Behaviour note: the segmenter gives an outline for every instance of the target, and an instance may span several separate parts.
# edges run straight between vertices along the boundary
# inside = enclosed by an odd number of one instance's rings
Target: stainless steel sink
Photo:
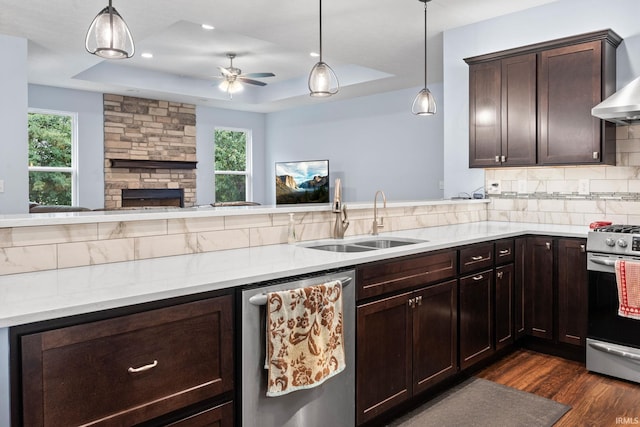
[[[373,250],[376,248],[346,244],[320,244],[322,245],[306,246],[313,249],[329,251],[334,252],[363,252]]]
[[[374,239],[359,240],[346,243],[321,243],[305,246],[309,248],[334,252],[361,252],[380,249],[385,249],[427,242],[426,240],[398,238],[372,238]]]

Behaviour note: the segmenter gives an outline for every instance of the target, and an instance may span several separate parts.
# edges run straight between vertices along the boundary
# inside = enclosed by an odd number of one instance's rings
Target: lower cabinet
[[[557,279],[558,299],[558,341],[585,347],[588,321],[587,315],[588,297],[588,279],[586,245],[586,241],[582,239],[559,239],[557,245]]]
[[[515,279],[514,264],[507,264],[507,265],[496,267],[495,272],[495,349],[499,350],[513,344],[514,340],[514,287]]]
[[[20,336],[20,345],[22,404],[22,420],[14,423],[26,426],[95,425],[133,425],[156,419],[159,426],[161,417],[171,413],[173,421],[179,417],[180,411],[206,401],[215,401],[226,393],[228,405],[218,408],[206,408],[196,415],[190,413],[176,425],[185,426],[209,425],[229,426],[233,424],[233,406],[230,396],[234,386],[233,335],[233,296],[227,295],[193,302],[38,332],[26,333]]]
[[[372,419],[409,398],[457,372],[457,292],[456,279],[446,282],[425,287],[418,290],[378,300],[358,306],[357,311],[357,380],[356,391],[357,411],[356,418],[359,425]]]
[[[553,250],[554,240],[550,237],[529,237],[526,244],[526,252],[527,262],[525,268],[525,298],[526,302],[525,313],[525,321],[527,334],[536,337],[551,340],[553,336],[554,262]]]
[[[459,283],[460,350],[460,368],[465,369],[486,358],[494,353],[494,317],[493,270],[486,270],[472,275],[460,278]]]

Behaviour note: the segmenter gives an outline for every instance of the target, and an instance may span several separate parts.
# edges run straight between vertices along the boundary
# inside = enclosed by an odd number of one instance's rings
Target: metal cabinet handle
[[[499,253],[501,255],[506,255],[510,254],[511,250],[509,249],[503,249],[505,250],[500,250]]]
[[[416,303],[415,298],[412,298],[408,300],[409,307],[411,308],[415,308]]]
[[[502,279],[504,274],[505,273],[501,271],[497,273],[497,277],[498,279]]]
[[[546,242],[545,245],[547,250],[550,250],[551,248],[551,242]]]
[[[498,163],[500,162],[500,156],[496,155],[495,158],[495,162]]]
[[[599,159],[599,152],[593,152],[592,154],[592,158],[595,160]]]
[[[417,298],[416,296],[416,302],[418,306],[421,306],[422,304],[422,296],[418,296]]]
[[[483,258],[483,256],[473,256],[472,255],[471,260],[476,261],[482,260]]]
[[[586,251],[586,245],[582,244],[580,246],[580,251],[581,253],[585,253]]]
[[[502,155],[501,158],[501,162],[504,162],[502,163],[506,162],[506,156]]]
[[[148,364],[137,368],[129,367],[127,371],[130,373],[138,373],[146,371],[154,368],[158,365],[158,361],[154,360],[151,364]]]
[[[479,276],[475,276],[472,278],[474,281],[478,281],[483,279],[484,278],[483,275],[477,275]]]

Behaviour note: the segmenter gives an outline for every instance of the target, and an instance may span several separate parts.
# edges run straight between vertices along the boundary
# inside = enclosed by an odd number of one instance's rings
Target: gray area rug
[[[395,420],[389,427],[466,426],[509,427],[520,426],[524,427],[545,426],[551,426],[563,416],[571,407],[530,393],[478,378],[473,377],[447,391],[399,419]]]

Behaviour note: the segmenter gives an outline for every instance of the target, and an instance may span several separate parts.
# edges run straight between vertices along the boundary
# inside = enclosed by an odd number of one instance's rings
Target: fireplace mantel
[[[190,169],[188,170],[196,169],[197,161],[180,161],[158,160],[123,159],[110,159],[112,169],[113,168],[133,168],[156,169]]]

